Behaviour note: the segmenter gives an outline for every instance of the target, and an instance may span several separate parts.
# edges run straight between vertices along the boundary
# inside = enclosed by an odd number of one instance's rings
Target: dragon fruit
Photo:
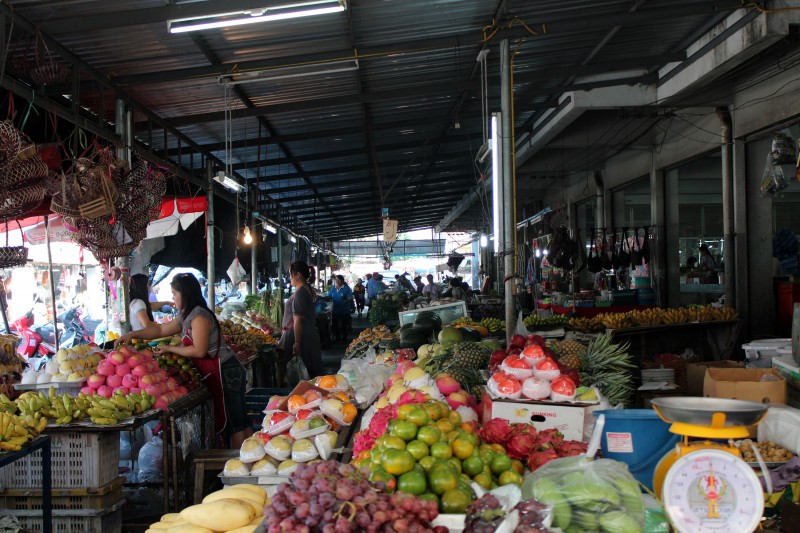
[[[478,430],[478,434],[483,441],[490,444],[504,444],[511,435],[512,429],[507,420],[498,418],[494,418],[485,423],[482,428]]]
[[[565,441],[558,447],[557,452],[560,457],[565,457],[581,455],[587,451],[587,444],[582,442],[569,440]]]
[[[514,424],[512,432],[505,444],[507,455],[513,459],[526,460],[536,448],[536,431],[532,426],[525,424]]]
[[[551,461],[559,458],[559,455],[552,449],[546,449],[546,450],[534,452],[528,457],[527,464],[528,467],[532,472],[537,470],[538,468]]]
[[[540,450],[558,448],[564,441],[564,437],[562,433],[554,428],[541,430],[535,437],[535,445]]]

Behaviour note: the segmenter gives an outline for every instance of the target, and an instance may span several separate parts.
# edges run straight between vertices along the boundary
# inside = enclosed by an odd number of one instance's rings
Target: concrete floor
[[[323,367],[327,373],[335,373],[339,370],[345,350],[350,341],[357,337],[361,331],[372,326],[366,318],[366,313],[365,311],[360,319],[356,313],[352,314],[352,325],[350,334],[347,343],[339,342],[333,343],[326,349],[322,350]]]

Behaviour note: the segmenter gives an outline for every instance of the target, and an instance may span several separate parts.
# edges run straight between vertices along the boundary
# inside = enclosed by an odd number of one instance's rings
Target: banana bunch
[[[576,331],[587,333],[604,332],[605,327],[601,320],[597,318],[587,318],[579,317],[570,319],[568,324],[570,328]]]
[[[715,320],[731,320],[736,319],[740,316],[734,308],[725,306],[726,307],[713,308],[715,316]]]
[[[0,412],[4,412],[12,414],[16,414],[18,409],[16,403],[8,398],[8,396],[3,392],[0,396]]]
[[[597,316],[597,317],[607,329],[622,329],[632,327],[634,324],[632,320],[627,313],[604,313]]]
[[[709,321],[716,320],[716,314],[713,308],[709,306],[703,306],[701,307],[691,307],[688,309],[689,319],[690,322],[704,322]]]
[[[125,394],[118,392],[107,399],[97,395],[86,397],[91,405],[86,410],[92,422],[98,425],[116,425],[122,420],[131,416],[142,413],[150,409],[156,400],[154,396],[150,396],[145,393],[133,394]]]
[[[505,322],[497,318],[492,317],[482,318],[479,325],[480,325],[488,329],[492,333],[494,333],[505,330]]]
[[[628,313],[628,315],[632,321],[636,326],[654,326],[662,324],[662,309],[651,308],[650,309],[640,310],[633,310]]]
[[[29,441],[34,439],[47,425],[47,418],[41,418],[32,425],[26,419],[21,416],[12,414],[7,412],[0,413],[0,451],[18,451]]]
[[[689,310],[686,308],[680,307],[682,308],[670,308],[662,311],[662,320],[664,324],[678,324],[685,323],[689,321]]]
[[[46,395],[42,390],[38,393],[32,392],[27,392],[20,396],[16,402],[21,415],[25,417],[29,424],[33,421],[37,424],[42,420],[54,419],[56,424],[68,424],[73,421],[81,420],[87,417],[86,410],[89,406],[88,400],[75,398],[67,394],[56,395],[54,387],[50,387]]]

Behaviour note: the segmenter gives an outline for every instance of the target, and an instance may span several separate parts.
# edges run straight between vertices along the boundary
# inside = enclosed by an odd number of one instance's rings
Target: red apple
[[[116,375],[108,376],[106,379],[106,384],[113,389],[114,389],[121,386],[122,384],[122,377],[119,377],[121,376],[114,374]]]
[[[122,377],[130,374],[131,368],[127,363],[122,363],[116,367],[116,375]]]
[[[516,334],[514,334],[511,338],[509,343],[509,347],[516,347],[520,348],[520,349],[524,347],[526,339],[522,335]]]
[[[89,376],[87,380],[87,385],[93,389],[97,389],[103,385],[104,385],[106,380],[106,376],[101,375],[97,374],[92,374],[94,375]]]
[[[106,360],[110,362],[115,365],[120,365],[126,361],[126,356],[122,352],[118,351],[113,351],[108,354],[108,356]]]

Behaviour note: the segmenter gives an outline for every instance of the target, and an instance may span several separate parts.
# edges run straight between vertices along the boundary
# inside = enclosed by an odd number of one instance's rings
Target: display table
[[[630,353],[641,358],[646,358],[656,354],[667,353],[681,353],[687,348],[691,348],[705,360],[723,360],[732,358],[741,325],[740,319],[698,322],[690,322],[678,324],[667,324],[655,326],[645,326],[606,330],[612,336],[615,342],[631,342]]]
[[[42,533],[52,533],[52,487],[51,464],[51,439],[46,435],[41,435],[26,445],[20,451],[12,452],[0,453],[0,469],[29,456],[35,452],[41,450],[41,469],[42,491]]]

